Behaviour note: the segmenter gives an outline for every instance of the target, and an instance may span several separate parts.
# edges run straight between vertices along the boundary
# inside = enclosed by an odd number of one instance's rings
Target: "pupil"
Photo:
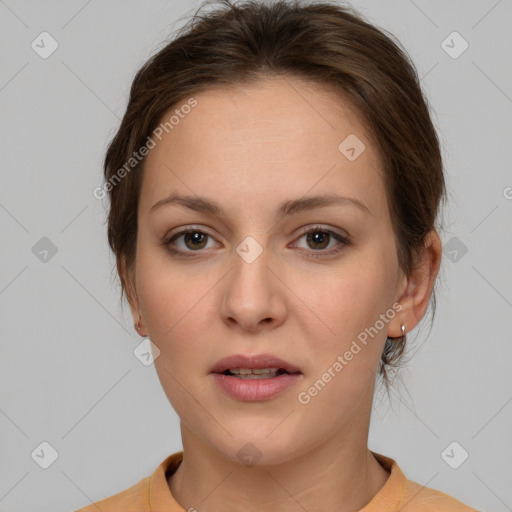
[[[322,247],[316,247],[319,248],[325,248],[328,244],[329,238],[329,234],[325,232],[320,231],[317,231],[310,233],[307,235],[308,243],[312,241],[313,239],[313,244],[320,243]],[[320,237],[320,241],[318,240]]]
[[[192,233],[186,233],[185,236],[185,241],[188,247],[192,249],[196,249],[204,247],[205,243],[206,237],[204,233],[194,232]],[[192,244],[201,244],[201,239],[204,239],[203,244],[199,247],[191,247],[187,244],[192,238]]]

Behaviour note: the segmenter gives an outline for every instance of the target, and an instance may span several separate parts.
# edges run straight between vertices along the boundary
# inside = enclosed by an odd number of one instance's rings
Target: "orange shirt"
[[[388,457],[372,452],[383,467],[390,471],[390,475],[386,483],[372,500],[359,512],[479,512],[470,507],[444,493],[420,485],[407,479],[395,461]],[[159,465],[150,477],[143,478],[135,485],[124,491],[80,509],[77,512],[185,512],[171,494],[166,477],[174,472],[182,461],[183,450],[169,456]]]

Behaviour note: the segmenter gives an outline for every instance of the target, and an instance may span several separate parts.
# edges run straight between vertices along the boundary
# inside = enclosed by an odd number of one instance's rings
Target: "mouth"
[[[296,385],[304,378],[303,374],[299,367],[284,360],[268,354],[260,354],[251,356],[235,355],[227,357],[217,362],[211,369],[211,374],[218,389],[233,400],[250,402],[269,400],[277,396]]]
[[[302,373],[299,367],[282,359],[270,354],[264,354],[248,355],[239,354],[222,358],[210,369],[210,373],[214,373],[226,375],[241,379],[266,379],[288,374],[298,374]]]
[[[227,369],[221,374],[225,375],[230,376],[241,379],[266,379],[273,378],[277,377],[281,375],[288,375],[297,373],[301,372],[297,372],[289,373],[286,369],[282,368],[274,368],[271,367],[267,368],[260,368],[262,369],[254,368],[239,368]]]

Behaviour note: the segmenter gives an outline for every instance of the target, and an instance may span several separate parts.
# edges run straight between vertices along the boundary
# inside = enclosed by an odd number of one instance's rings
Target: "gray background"
[[[162,391],[153,366],[144,366],[132,353],[141,340],[134,331],[128,308],[121,309],[106,240],[105,205],[93,197],[92,190],[100,184],[103,153],[121,118],[134,72],[182,22],[177,20],[200,3],[195,1],[46,1],[0,0],[0,121],[1,160],[0,217],[2,232],[0,291],[1,339],[0,376],[0,511],[69,511],[124,490],[150,474],[168,454],[181,449],[178,419]],[[512,45],[512,1],[371,0],[352,3],[372,21],[394,33],[413,57],[432,107],[443,146],[450,199],[442,234],[445,250],[438,290],[438,309],[431,334],[425,321],[411,353],[412,360],[402,374],[403,385],[393,387],[391,404],[382,394],[377,398],[370,435],[370,449],[395,458],[408,478],[449,493],[480,509],[499,512],[512,510],[512,371],[512,271],[511,215],[512,211],[512,75],[510,61]],[[454,440],[470,454],[467,460],[455,470],[440,455]],[[58,452],[58,459],[45,470],[30,456],[45,440]],[[455,30],[470,44],[467,50],[455,59],[447,53],[441,43]],[[45,60],[30,45],[46,30],[60,46]],[[58,251],[45,257],[40,251],[48,244],[47,237]],[[448,40],[453,52],[462,49],[461,40]],[[450,458],[460,458],[461,449],[456,447]]]

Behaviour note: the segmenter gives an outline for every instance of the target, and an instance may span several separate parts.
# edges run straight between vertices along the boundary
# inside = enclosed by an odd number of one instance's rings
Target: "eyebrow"
[[[282,217],[317,208],[325,207],[334,204],[353,206],[370,215],[372,214],[369,208],[361,201],[355,198],[341,196],[331,193],[328,193],[320,195],[310,196],[285,201],[280,204],[277,211],[277,216]],[[149,210],[150,213],[164,206],[176,204],[184,206],[195,211],[220,217],[225,219],[226,216],[219,204],[205,197],[197,196],[188,196],[177,194],[173,194],[156,202]]]

